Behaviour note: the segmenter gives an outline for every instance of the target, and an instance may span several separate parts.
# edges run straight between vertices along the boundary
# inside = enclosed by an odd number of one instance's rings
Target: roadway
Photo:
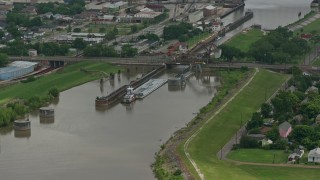
[[[193,63],[195,62],[183,62],[166,60],[163,56],[140,56],[132,58],[117,58],[95,57],[89,57],[91,58],[83,57],[61,57],[57,56],[49,57],[43,57],[39,56],[37,57],[9,57],[10,61],[15,61],[19,60],[26,61],[39,61],[37,62],[46,61],[55,61],[74,62],[78,62],[87,60],[88,61],[102,61],[114,64],[125,65],[159,65],[164,63],[172,65],[180,65]],[[306,71],[319,71],[320,67],[317,67],[306,64],[307,65],[285,64],[277,64],[269,65],[271,64],[251,63],[211,63],[207,64],[203,64],[203,68],[240,68],[245,66],[249,68],[262,68],[276,70],[289,70],[292,66],[296,66]]]

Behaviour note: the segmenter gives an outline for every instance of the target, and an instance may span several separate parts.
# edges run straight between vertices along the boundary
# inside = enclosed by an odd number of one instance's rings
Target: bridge
[[[85,57],[69,57],[61,56],[46,57],[39,56],[35,57],[8,57],[12,61],[18,61],[16,60],[22,61],[45,62],[49,62],[52,67],[55,67],[55,65],[64,65],[64,62],[69,63],[85,61],[101,61],[116,65],[150,65],[152,66],[165,64],[169,66],[185,65],[196,64],[200,64],[204,68],[236,68],[238,69],[243,67],[254,68],[263,68],[273,70],[289,70],[292,66],[296,66],[306,71],[320,71],[320,67],[317,67],[309,65],[284,64],[277,64],[269,65],[271,64],[251,63],[219,63],[221,62],[214,63],[210,63],[206,64],[204,61],[189,58],[188,60],[184,61],[174,61],[170,59],[166,59],[161,56],[140,56],[132,58],[119,58],[97,57],[93,57],[89,58]]]

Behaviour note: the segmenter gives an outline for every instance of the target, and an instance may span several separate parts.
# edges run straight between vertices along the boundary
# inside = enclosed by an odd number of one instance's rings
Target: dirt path
[[[293,167],[299,168],[316,169],[320,169],[320,166],[312,166],[297,164],[276,164],[260,163],[248,162],[238,161],[234,160],[226,159],[227,161],[235,163],[237,165],[248,165],[263,166],[280,167],[288,167],[295,168]]]
[[[207,125],[215,116],[221,112],[221,110],[225,108],[240,92],[242,92],[243,89],[250,84],[250,83],[259,71],[258,67],[257,69],[256,67],[255,72],[253,75],[235,94],[225,103],[209,118],[205,121],[199,129],[188,138],[184,145],[184,146],[183,150],[190,163],[192,164],[201,180],[203,180],[205,179],[204,175],[196,163],[192,158],[190,154],[189,154],[187,150],[190,143],[201,131],[205,125]]]

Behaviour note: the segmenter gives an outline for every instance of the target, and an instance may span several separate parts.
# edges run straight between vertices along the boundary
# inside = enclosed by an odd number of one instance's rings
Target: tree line
[[[45,104],[46,103],[51,101],[59,96],[59,92],[57,88],[53,88],[51,89],[50,89],[47,95],[48,96],[43,97],[35,96],[32,97],[27,100],[22,100],[10,103],[9,103],[4,107],[0,107],[0,127],[8,126],[9,124],[15,120],[20,118],[24,118],[25,114],[31,111],[32,110],[39,108]]]
[[[270,103],[263,103],[261,106],[261,111],[253,113],[251,120],[247,122],[246,128],[250,134],[259,134],[262,126],[264,126],[265,119],[273,119],[276,123],[273,125],[271,130],[266,133],[267,138],[271,139],[274,143],[263,148],[280,149],[287,149],[285,148],[295,149],[299,145],[303,145],[309,150],[314,148],[320,146],[320,125],[316,123],[316,119],[320,112],[320,96],[319,92],[320,86],[320,75],[303,75],[302,71],[295,67],[290,71],[293,75],[292,79],[289,80],[287,86],[290,87],[295,87],[295,91],[281,91],[272,99]],[[288,144],[286,140],[281,139],[279,134],[278,125],[286,121],[288,122],[293,126],[293,130],[287,139],[292,143]],[[258,147],[257,141],[249,137],[245,137],[240,144],[241,147],[250,147],[248,148]],[[318,87],[313,91],[308,91],[311,86]]]
[[[219,46],[222,50],[222,58],[230,61],[235,58],[240,59],[246,58],[254,61],[271,64],[278,63],[292,63],[299,57],[306,53],[310,50],[310,46],[308,45],[308,41],[305,40],[293,35],[293,32],[284,27],[279,27],[272,31],[251,45],[247,53],[240,51],[238,48],[229,46],[225,44]]]

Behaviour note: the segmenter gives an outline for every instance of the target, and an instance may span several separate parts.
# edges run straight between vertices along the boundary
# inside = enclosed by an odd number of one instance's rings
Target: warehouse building
[[[2,68],[0,68],[0,80],[10,80],[27,74],[33,72],[35,67],[38,64],[33,62],[20,61],[16,61],[14,62],[13,62],[6,67]]]

